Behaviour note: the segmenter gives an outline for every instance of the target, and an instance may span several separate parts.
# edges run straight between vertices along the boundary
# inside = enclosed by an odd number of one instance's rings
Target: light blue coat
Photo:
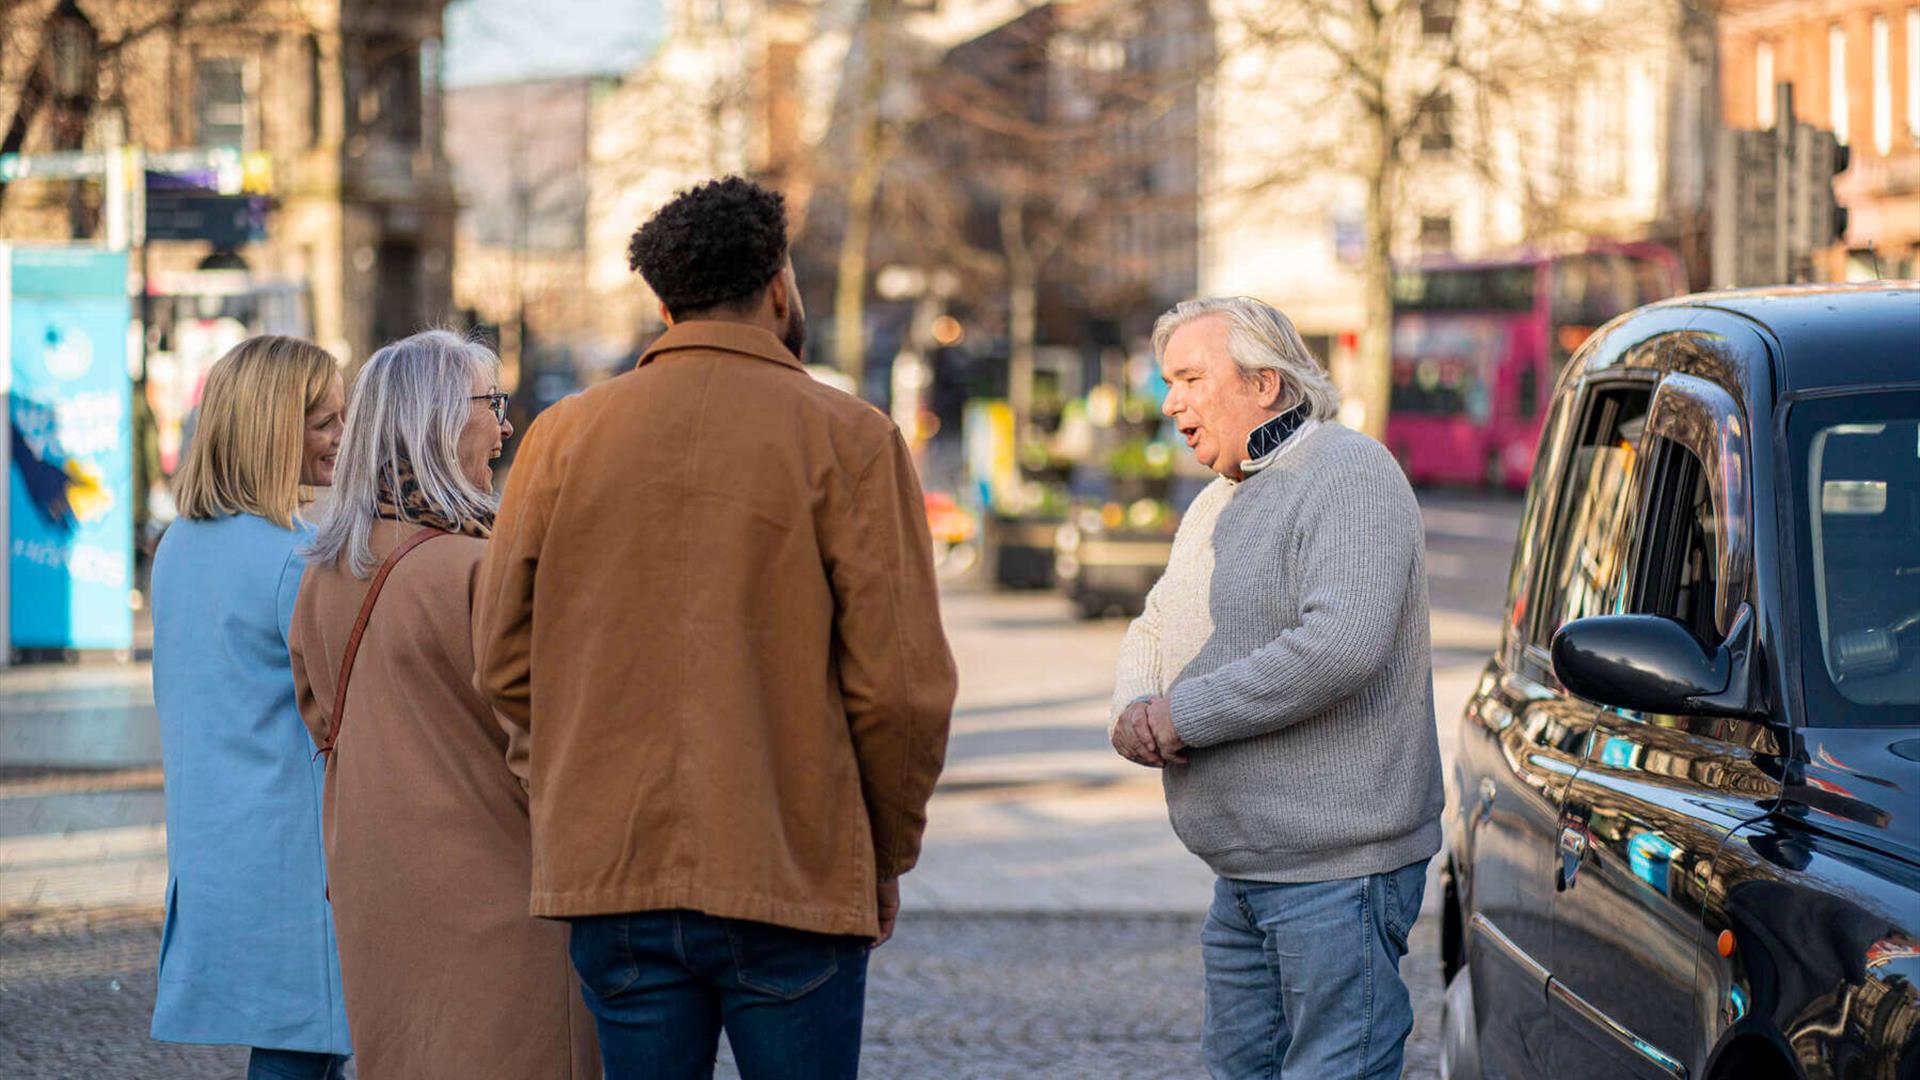
[[[169,870],[152,1037],[161,1040],[347,1054],[351,1052],[330,906],[327,900],[322,835],[323,767],[297,708],[286,637],[305,564],[296,551],[310,533],[283,529],[258,516],[242,515],[208,521],[178,520],[164,535],[153,565],[154,691],[162,736]]]

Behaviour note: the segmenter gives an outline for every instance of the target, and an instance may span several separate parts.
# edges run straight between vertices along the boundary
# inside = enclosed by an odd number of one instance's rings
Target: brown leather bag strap
[[[327,754],[334,748],[343,722],[348,688],[357,652],[378,598],[387,578],[402,558],[419,545],[437,537],[455,535],[434,527],[427,527],[418,530],[398,544],[379,568],[370,584],[345,647],[329,724],[327,740],[318,750],[318,754]]]

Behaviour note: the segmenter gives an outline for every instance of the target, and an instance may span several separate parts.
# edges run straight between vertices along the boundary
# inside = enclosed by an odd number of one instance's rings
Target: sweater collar
[[[637,362],[636,367],[643,367],[671,352],[683,350],[716,350],[745,355],[801,370],[801,363],[774,334],[758,327],[724,320],[690,320],[676,323],[668,328],[650,345]]]

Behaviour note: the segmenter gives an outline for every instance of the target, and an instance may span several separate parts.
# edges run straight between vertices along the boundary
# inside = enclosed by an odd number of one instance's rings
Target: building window
[[[1448,38],[1452,37],[1457,9],[1457,0],[1421,0],[1420,9],[1422,34],[1429,37]]]
[[[1772,128],[1776,122],[1774,114],[1776,95],[1774,68],[1774,50],[1771,42],[1762,40],[1756,45],[1755,60],[1756,126],[1762,130]]]
[[[319,146],[322,141],[325,123],[324,56],[319,39],[313,35],[308,35],[305,40],[308,81],[308,146]]]
[[[1453,103],[1450,95],[1441,91],[1430,99],[1420,124],[1420,148],[1423,153],[1436,154],[1445,154],[1453,149]]]
[[[1873,143],[1876,154],[1887,155],[1892,148],[1892,80],[1890,68],[1890,30],[1885,16],[1875,16],[1871,25],[1873,116]]]
[[[197,145],[243,148],[247,146],[247,109],[243,60],[236,58],[207,58],[197,60],[195,66],[195,137]]]
[[[412,141],[422,142],[428,134],[436,134],[443,129],[441,88],[443,53],[440,39],[429,38],[422,42],[418,52],[420,64],[418,84],[419,116],[416,122],[417,130]]]
[[[1444,253],[1451,251],[1453,243],[1453,223],[1449,216],[1422,216],[1420,225],[1419,246],[1423,252]]]
[[[1906,52],[1907,114],[1910,133],[1916,143],[1920,143],[1920,7],[1909,8],[1906,17]]]
[[[362,129],[371,134],[386,138],[406,147],[419,146],[422,137],[423,91],[422,83],[423,59],[420,43],[394,37],[374,37],[364,43],[364,70],[357,99],[357,118]]]
[[[1828,38],[1829,100],[1830,126],[1837,140],[1844,145],[1849,141],[1849,117],[1850,107],[1848,97],[1846,50],[1847,43],[1845,29],[1837,24],[1830,26]]]
[[[1575,97],[1575,137],[1579,150],[1574,169],[1575,191],[1588,195],[1611,194],[1607,181],[1607,160],[1615,148],[1607,144],[1606,119],[1612,95],[1605,93],[1593,78],[1581,82]]]
[[[1618,89],[1616,93],[1602,93],[1599,87],[1593,87],[1593,99],[1599,132],[1599,145],[1594,148],[1598,161],[1599,194],[1618,195],[1624,187],[1628,136],[1627,110],[1631,101],[1631,88],[1626,70],[1614,69],[1611,65],[1603,69],[1607,84]]]
[[[374,338],[379,341],[392,341],[415,332],[419,326],[421,301],[421,260],[419,247],[411,242],[389,240],[379,244],[375,274]]]
[[[1557,128],[1549,136],[1555,140],[1556,165],[1554,174],[1557,182],[1553,189],[1555,195],[1565,195],[1574,189],[1576,178],[1576,151],[1578,144],[1578,133],[1576,127],[1579,117],[1573,95],[1561,95]]]

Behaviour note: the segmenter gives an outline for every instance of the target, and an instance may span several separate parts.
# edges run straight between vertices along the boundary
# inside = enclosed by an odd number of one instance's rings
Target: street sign
[[[219,194],[265,194],[271,190],[271,156],[263,151],[244,152],[234,148],[216,147],[147,153],[145,160],[148,172],[205,176],[204,186]],[[103,176],[114,151],[73,151],[29,154],[0,154],[0,183],[26,179],[69,180]]]
[[[11,182],[23,179],[79,179],[100,176],[106,171],[107,154],[100,152],[80,152],[76,151],[27,155],[21,154],[0,154],[0,182]]]
[[[216,195],[193,192],[172,192],[149,188],[146,197],[147,210],[146,235],[148,240],[201,240],[210,242],[215,248],[228,250],[265,239],[267,234],[266,219],[269,209],[268,200],[262,196],[240,195]]]
[[[146,235],[149,240],[205,240],[218,249],[228,250],[265,239],[270,202],[262,193],[271,174],[264,154],[241,155],[238,151],[215,151],[197,160],[191,155],[159,155],[149,159],[150,166],[145,175]]]

